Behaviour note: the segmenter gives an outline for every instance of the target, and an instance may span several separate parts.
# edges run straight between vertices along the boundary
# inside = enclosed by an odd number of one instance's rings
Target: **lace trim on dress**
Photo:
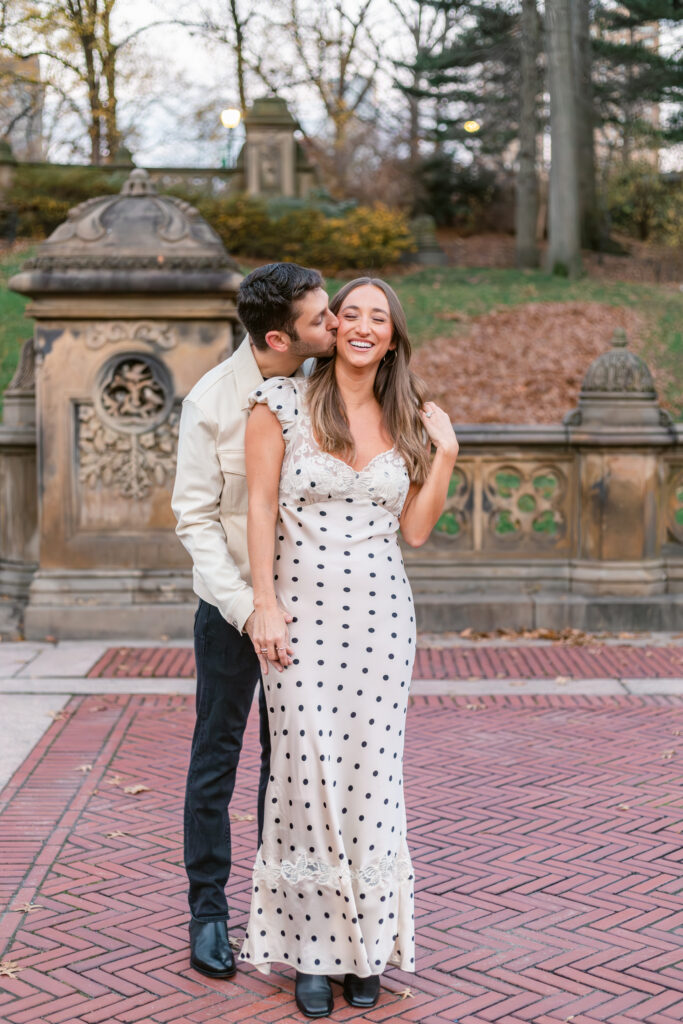
[[[289,885],[296,885],[304,881],[310,881],[321,885],[334,886],[360,881],[366,888],[374,888],[395,881],[408,881],[413,879],[412,865],[408,858],[392,858],[384,857],[376,863],[357,869],[348,868],[348,865],[336,866],[328,864],[320,860],[311,859],[303,853],[295,862],[285,860],[276,865],[269,865],[258,859],[254,868],[254,879],[262,881],[271,886],[284,882]]]

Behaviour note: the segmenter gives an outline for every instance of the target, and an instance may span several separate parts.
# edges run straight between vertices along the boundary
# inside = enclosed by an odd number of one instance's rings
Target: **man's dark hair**
[[[317,270],[309,269],[292,263],[280,262],[259,267],[244,278],[239,288],[237,299],[237,311],[240,319],[258,349],[267,348],[265,337],[269,331],[280,330],[291,336],[295,335],[294,323],[298,316],[296,303],[306,292],[324,287],[323,278]]]

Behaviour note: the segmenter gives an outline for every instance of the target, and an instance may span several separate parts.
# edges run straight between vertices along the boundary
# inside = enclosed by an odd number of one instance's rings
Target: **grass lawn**
[[[447,336],[464,329],[458,322],[440,319],[438,315],[458,312],[473,317],[490,312],[496,308],[535,302],[598,302],[610,305],[630,307],[642,314],[649,324],[641,353],[652,368],[661,367],[670,381],[665,397],[676,418],[683,420],[683,292],[672,287],[626,282],[604,282],[586,277],[573,281],[552,276],[541,271],[522,271],[511,269],[456,268],[426,269],[414,272],[387,276],[388,282],[395,288],[405,309],[412,339],[416,347],[433,338]],[[332,295],[345,281],[327,278],[328,291]]]
[[[33,253],[32,249],[16,254],[0,256],[0,411],[2,407],[3,394],[11,379],[16,368],[22,343],[31,336],[33,328],[32,322],[24,317],[24,310],[27,303],[26,299],[8,290],[6,281],[19,270],[24,261]]]
[[[644,352],[647,361],[668,370],[669,388],[666,398],[679,419],[683,419],[683,293],[671,287],[620,282],[606,283],[586,277],[572,282],[537,271],[464,268],[425,269],[388,275],[388,279],[399,295],[406,311],[412,338],[417,346],[435,337],[448,335],[463,329],[459,323],[439,318],[438,314],[458,312],[471,316],[483,315],[497,307],[533,302],[590,301],[635,308],[647,319],[648,331]],[[0,395],[9,382],[17,362],[21,343],[31,332],[30,322],[23,318],[25,299],[7,291],[7,280],[32,252],[24,250],[21,254],[0,257]],[[330,295],[345,282],[330,277],[327,282]]]

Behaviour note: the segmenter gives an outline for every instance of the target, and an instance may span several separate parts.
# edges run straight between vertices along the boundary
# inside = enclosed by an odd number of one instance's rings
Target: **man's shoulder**
[[[223,394],[226,389],[231,388],[234,384],[235,366],[234,362],[235,352],[233,354],[204,374],[186,396],[186,400],[200,406],[210,403],[217,395]]]

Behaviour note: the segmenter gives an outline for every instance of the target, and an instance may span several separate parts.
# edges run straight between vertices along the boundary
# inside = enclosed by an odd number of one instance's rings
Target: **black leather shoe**
[[[190,940],[190,964],[194,969],[207,976],[214,978],[230,978],[236,973],[236,966],[234,956],[230,946],[228,936],[227,921],[223,920],[206,922],[200,922],[192,919],[189,926]]]
[[[327,976],[306,974],[296,971],[295,997],[296,1003],[301,1013],[310,1018],[317,1018],[329,1016],[333,1008],[333,998],[330,984]]]
[[[344,996],[349,1004],[356,1007],[367,1008],[373,1007],[378,1001],[380,990],[380,976],[376,975],[360,978],[352,974],[345,974],[343,990]]]

